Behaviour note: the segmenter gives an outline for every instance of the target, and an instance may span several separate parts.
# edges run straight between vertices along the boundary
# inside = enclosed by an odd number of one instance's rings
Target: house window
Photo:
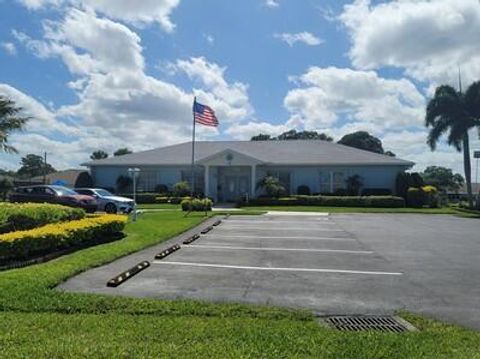
[[[345,184],[344,173],[342,172],[333,172],[333,190],[334,192],[339,189],[343,189],[345,188]]]
[[[205,187],[205,180],[203,171],[200,171],[196,170],[194,176],[195,174],[195,187],[194,192],[199,193],[204,193]],[[182,171],[182,181],[184,181],[188,182],[191,187],[192,182],[191,179],[191,171],[189,170],[187,171]]]
[[[345,181],[343,172],[335,171],[321,171],[320,174],[320,193],[334,193],[336,190],[345,188]]]
[[[331,180],[331,175],[329,171],[322,171],[319,176],[320,178],[320,193],[330,193],[331,191],[331,183],[330,178]]]
[[[138,190],[140,191],[147,192],[154,191],[157,184],[157,172],[155,171],[141,171],[139,175],[138,182]]]
[[[267,171],[267,176],[269,176],[277,178],[282,186],[285,188],[287,196],[289,193],[290,195],[291,179],[291,172],[287,170],[269,170],[271,171]]]

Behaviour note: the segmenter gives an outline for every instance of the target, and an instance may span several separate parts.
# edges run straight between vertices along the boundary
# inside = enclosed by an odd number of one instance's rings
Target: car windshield
[[[113,194],[106,190],[102,189],[98,189],[94,191],[100,196],[104,197],[109,196],[113,196]]]
[[[56,193],[61,196],[67,196],[78,195],[78,193],[68,188],[61,186],[51,186],[52,189],[55,190]]]

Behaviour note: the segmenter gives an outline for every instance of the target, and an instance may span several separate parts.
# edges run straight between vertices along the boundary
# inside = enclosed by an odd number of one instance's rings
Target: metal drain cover
[[[411,331],[416,331],[415,327],[401,318],[394,316],[370,316],[352,315],[350,316],[325,316],[321,317],[322,320],[332,327],[342,331],[377,331],[393,333],[399,333]]]

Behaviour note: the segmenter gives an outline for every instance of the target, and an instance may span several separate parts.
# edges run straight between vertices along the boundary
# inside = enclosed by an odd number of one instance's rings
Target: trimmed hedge
[[[63,249],[86,245],[91,245],[101,243],[122,231],[129,217],[121,215],[102,215],[100,216],[93,216],[78,220],[54,224],[50,224],[37,228],[29,230],[12,232],[0,235],[0,262],[29,258],[36,255],[41,255]]]
[[[139,204],[153,204],[157,203],[156,199],[158,195],[157,193],[148,193],[144,192],[146,193],[137,193],[136,196],[136,203]],[[131,193],[119,193],[118,196],[121,196],[133,199],[133,194]]]
[[[209,199],[189,199],[187,200],[182,200],[181,205],[182,211],[211,211],[213,202]]]
[[[85,217],[85,211],[79,208],[74,208],[53,204],[27,203],[0,203],[0,233],[6,233],[18,230],[27,230],[48,224],[81,219]]]
[[[262,198],[252,199],[247,203],[242,203],[241,206],[315,206],[338,207],[362,207],[385,208],[400,208],[405,207],[405,201],[402,197],[388,196],[316,196],[294,196],[276,199],[270,198]]]

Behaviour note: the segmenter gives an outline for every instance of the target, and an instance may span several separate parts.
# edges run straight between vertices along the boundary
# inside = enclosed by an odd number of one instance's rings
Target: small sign
[[[480,151],[474,151],[474,158],[478,159],[479,157],[480,159]]]

